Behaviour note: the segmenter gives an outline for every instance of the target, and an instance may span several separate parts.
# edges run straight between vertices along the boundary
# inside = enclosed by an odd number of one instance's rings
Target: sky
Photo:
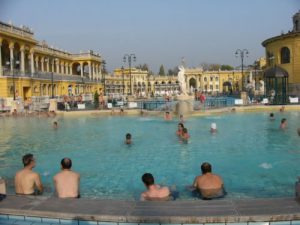
[[[244,60],[246,65],[252,64],[257,59],[264,56],[265,52],[261,44],[264,40],[292,29],[292,16],[300,10],[300,0],[0,0],[0,22],[11,22],[17,26],[24,25],[33,29],[37,40],[46,40],[49,46],[53,46],[74,53],[91,50],[100,54],[106,62],[106,68],[111,71],[122,66],[129,66],[122,61],[125,54],[135,54],[137,59],[133,66],[146,63],[154,73],[158,73],[160,65],[164,65],[165,71],[181,64],[182,57],[187,67],[197,67],[202,63],[209,63],[228,64],[234,66],[240,66],[240,58],[236,58],[234,53],[238,49],[247,49],[250,56]]]

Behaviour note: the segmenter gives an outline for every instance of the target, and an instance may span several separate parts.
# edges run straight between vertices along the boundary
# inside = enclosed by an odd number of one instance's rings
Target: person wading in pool
[[[59,198],[79,198],[80,196],[79,190],[80,180],[80,175],[77,173],[72,171],[71,168],[72,167],[72,163],[71,159],[67,158],[63,158],[61,161],[61,167],[62,171],[55,175],[53,179],[56,192]]]
[[[142,180],[147,189],[147,191],[143,192],[141,195],[141,199],[142,201],[149,200],[169,200],[170,192],[169,188],[167,187],[160,187],[160,186],[155,184],[153,175],[150,173],[146,173],[142,176]]]
[[[215,198],[222,197],[225,195],[224,190],[223,185],[224,187],[223,181],[221,177],[212,173],[212,166],[207,162],[205,162],[201,165],[202,175],[196,177],[194,181],[193,186],[199,193],[203,199],[211,199]]]
[[[22,159],[24,166],[24,168],[16,173],[15,178],[15,190],[16,194],[29,195],[41,194],[43,191],[43,186],[41,182],[40,175],[37,173],[32,171],[36,164],[35,160],[32,154],[25,154]]]
[[[184,133],[183,132],[184,127],[183,123],[178,123],[178,128],[176,132],[177,135],[180,136]]]

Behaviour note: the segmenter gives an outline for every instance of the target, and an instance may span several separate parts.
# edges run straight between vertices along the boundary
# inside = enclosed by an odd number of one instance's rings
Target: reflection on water
[[[195,176],[200,174],[200,164],[205,161],[211,162],[215,172],[223,177],[229,197],[259,197],[290,196],[294,195],[294,183],[300,172],[299,164],[300,154],[300,139],[297,135],[296,130],[300,125],[300,112],[275,114],[276,121],[268,120],[269,113],[226,114],[218,116],[189,118],[185,123],[191,136],[188,144],[180,143],[176,134],[178,121],[165,122],[162,118],[152,117],[113,117],[93,116],[62,118],[57,119],[59,127],[56,131],[52,127],[53,119],[41,118],[0,118],[1,127],[0,132],[0,176],[8,178],[9,190],[13,194],[13,178],[16,171],[22,168],[21,158],[25,153],[32,152],[37,160],[37,170],[40,174],[50,196],[53,191],[52,177],[60,170],[60,160],[64,157],[72,157],[74,170],[81,172],[81,191],[83,196],[90,197],[132,199],[138,199],[140,194],[144,189],[141,179],[142,174],[146,172],[152,172],[157,183],[172,186],[176,185],[176,189],[180,194],[180,199],[193,199],[191,193],[186,190],[186,185],[191,185]],[[288,118],[288,129],[283,132],[278,129],[281,117]],[[211,135],[209,131],[211,122],[217,122],[218,131],[217,135]],[[124,144],[125,134],[132,133],[133,145],[129,146]]]

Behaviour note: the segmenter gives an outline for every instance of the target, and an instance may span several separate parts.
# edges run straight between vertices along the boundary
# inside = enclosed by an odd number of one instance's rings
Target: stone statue
[[[264,94],[264,90],[265,88],[264,85],[265,87],[264,82],[261,78],[259,81],[259,90],[260,94]]]
[[[186,89],[185,74],[185,70],[183,66],[182,65],[177,68],[179,69],[178,76],[178,77],[179,84],[181,92],[180,96],[181,95],[187,96],[188,95]]]

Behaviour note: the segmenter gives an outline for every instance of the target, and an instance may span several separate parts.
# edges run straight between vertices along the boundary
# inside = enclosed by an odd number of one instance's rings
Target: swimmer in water
[[[280,128],[282,129],[286,129],[287,127],[287,119],[285,118],[284,117],[281,121]]]
[[[178,130],[176,132],[177,135],[180,136],[184,133],[183,132],[184,127],[183,123],[178,123]]]
[[[129,145],[132,144],[132,138],[131,140],[132,137],[130,133],[127,133],[125,137],[125,144]]]
[[[164,118],[167,122],[168,121],[172,120],[172,117],[169,111],[168,110],[165,114]]]
[[[217,133],[217,127],[216,123],[211,123],[211,127],[210,130],[211,134],[213,134]]]

